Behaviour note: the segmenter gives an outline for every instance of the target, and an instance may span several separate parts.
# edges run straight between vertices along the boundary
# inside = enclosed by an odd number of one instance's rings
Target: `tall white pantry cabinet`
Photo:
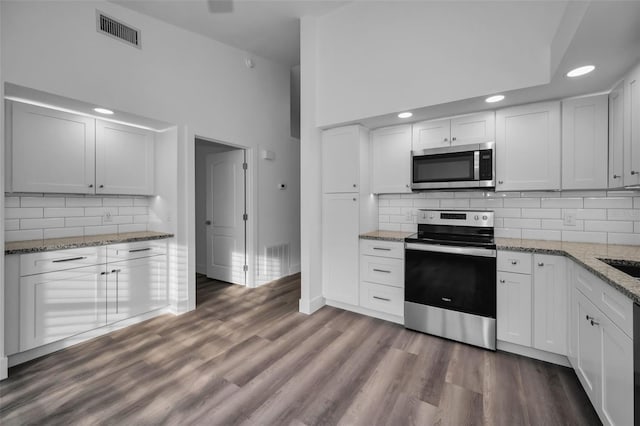
[[[326,300],[353,305],[359,305],[359,268],[357,260],[359,256],[359,234],[377,229],[377,201],[370,188],[369,175],[370,154],[369,149],[369,131],[362,126],[352,125],[327,130],[322,133],[322,189],[323,193],[322,212],[322,272],[323,294]]]

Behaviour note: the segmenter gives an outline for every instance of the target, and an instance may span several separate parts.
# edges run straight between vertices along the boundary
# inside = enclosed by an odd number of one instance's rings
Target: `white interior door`
[[[209,154],[206,159],[207,179],[206,189],[207,193],[207,277],[214,279],[237,284],[246,285],[246,273],[245,269],[246,261],[245,232],[245,171],[243,167],[245,160],[245,151],[240,149],[214,154]]]

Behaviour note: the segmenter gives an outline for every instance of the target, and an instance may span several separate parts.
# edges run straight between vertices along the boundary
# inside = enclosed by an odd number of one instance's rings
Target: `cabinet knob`
[[[357,186],[357,184],[353,184],[353,187],[356,188]]]
[[[517,265],[518,261],[516,260],[512,260],[511,263],[513,265]]]
[[[409,188],[411,186],[408,184],[406,184],[406,188]]]
[[[94,185],[93,184],[89,184],[88,186],[89,188],[93,188]]]
[[[636,171],[633,171],[633,170],[629,173],[632,175],[636,175],[640,174],[640,172]]]
[[[99,185],[99,188],[104,188],[104,185]]]
[[[448,142],[448,138],[444,138],[443,142]]]
[[[206,220],[205,223],[205,225],[211,225],[212,223],[212,221],[210,220]]]
[[[456,141],[457,138],[456,137],[452,137],[452,141]]]
[[[500,279],[499,281],[500,283],[504,283],[507,282],[503,279]]]
[[[498,181],[499,184],[503,184],[504,182],[501,180]]]
[[[544,263],[543,262],[539,262],[538,265],[539,267],[543,267],[544,265]]]
[[[613,177],[613,179],[618,179],[622,177],[619,175],[614,174]]]
[[[357,201],[357,200],[354,196],[353,201]]]

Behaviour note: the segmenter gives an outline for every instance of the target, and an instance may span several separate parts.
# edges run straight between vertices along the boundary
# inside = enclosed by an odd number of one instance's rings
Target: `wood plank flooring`
[[[254,290],[199,278],[197,284],[198,309],[180,316],[164,315],[10,369],[10,378],[0,383],[0,425],[29,424],[132,424],[359,425],[584,425],[601,424],[572,370],[501,352],[492,352],[407,330],[401,326],[326,306],[309,317],[297,312],[301,278],[297,274]]]

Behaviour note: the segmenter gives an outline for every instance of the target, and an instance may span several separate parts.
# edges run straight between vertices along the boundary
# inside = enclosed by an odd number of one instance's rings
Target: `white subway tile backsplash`
[[[5,197],[5,208],[10,207],[20,207],[20,198],[18,197],[12,196],[10,197]]]
[[[414,201],[414,207],[417,208],[427,209],[430,208],[436,208],[434,209],[440,208],[440,200],[436,199],[417,199],[415,200]]]
[[[521,229],[502,228],[499,228],[495,229],[495,237],[500,238],[514,238],[518,239],[523,237],[522,236]]]
[[[540,208],[540,198],[507,198],[503,200],[504,207],[511,207],[532,208]]]
[[[563,214],[574,212],[576,216],[576,219],[591,220],[606,220],[607,216],[607,209],[577,209],[575,210],[563,210]]]
[[[633,197],[610,197],[606,198],[584,198],[584,208],[596,208],[617,209],[615,208],[624,209],[629,209],[633,207]]]
[[[84,236],[84,228],[80,227],[78,228],[61,228],[43,229],[44,239],[53,238],[62,238],[69,237]]]
[[[149,203],[149,198],[144,198],[138,197],[133,199],[134,202],[134,206],[149,206],[150,202]]]
[[[411,232],[413,233],[417,232],[417,224],[401,224],[401,231],[406,232]]]
[[[534,229],[535,230],[527,229],[522,229],[522,238],[527,239],[544,240],[548,240],[561,241],[561,231],[552,230]]]
[[[607,219],[614,221],[640,221],[640,209],[607,209]]]
[[[388,207],[389,205],[389,201],[388,199],[384,199],[380,198],[378,201],[378,206],[381,207]]]
[[[147,224],[124,224],[122,225],[118,225],[118,233],[147,231]]]
[[[469,207],[473,208],[490,209],[495,208],[499,208],[503,207],[504,200],[500,198],[480,198],[476,199],[470,199]]]
[[[400,231],[401,227],[399,223],[379,223],[379,228],[380,230],[391,231]]]
[[[32,240],[36,240],[43,239],[43,232],[42,228],[37,230],[25,230],[5,231],[5,241],[10,242],[15,241]]]
[[[576,220],[574,225],[565,225],[564,220],[560,219],[541,219],[541,229],[559,230],[580,231],[584,230],[584,220]]]
[[[116,207],[134,206],[134,202],[132,198],[126,198],[108,197],[104,197],[103,200],[103,206]]]
[[[430,192],[426,192],[424,193],[426,197],[426,198],[447,199],[454,198],[456,193],[452,192],[438,191],[432,191]]]
[[[5,208],[5,218],[10,219],[35,218],[43,218],[43,208],[11,208]]]
[[[33,197],[21,197],[20,206],[24,208],[33,207],[65,207],[65,199],[62,197],[53,197],[35,196]]]
[[[4,223],[5,231],[8,231],[19,230],[19,226],[20,220],[18,219],[5,219]]]
[[[61,208],[44,208],[44,217],[81,217],[85,215],[84,209],[80,207],[68,208],[65,207]]]
[[[538,218],[557,219],[562,218],[562,211],[559,209],[539,209],[523,208],[521,212],[521,218]]]
[[[562,240],[564,241],[583,242],[594,243],[598,243],[607,244],[607,232],[593,232],[571,231],[562,231]]]
[[[574,198],[579,197],[583,198],[588,197],[607,197],[607,191],[564,191],[559,193],[560,197],[565,198]]]
[[[635,222],[634,225],[634,233],[640,233],[640,222]]]
[[[379,214],[388,215],[396,215],[401,214],[401,208],[399,207],[379,207]]]
[[[113,234],[118,233],[118,225],[104,225],[100,226],[90,226],[84,227],[84,235],[86,236],[90,235],[109,234]]]
[[[389,201],[390,208],[391,207],[409,207],[413,206],[413,200],[411,199],[393,199]],[[127,208],[121,208],[121,212],[122,211],[128,212]],[[120,213],[123,214],[135,214],[133,213]],[[138,213],[136,214],[140,214],[142,213]]]
[[[118,207],[88,207],[84,209],[85,211],[84,215],[87,216],[103,216],[108,214],[113,216],[118,215]]]
[[[504,226],[507,228],[518,228],[537,229],[541,227],[541,223],[540,219],[531,219],[509,218],[504,218]]]
[[[134,223],[134,217],[132,216],[112,216],[111,215],[110,220],[103,219],[103,224],[107,225],[110,224],[118,224],[116,225]],[[146,224],[147,220],[138,223],[142,223]]]
[[[20,219],[20,229],[33,229],[56,228],[65,227],[65,218],[41,218],[39,219]]]
[[[495,208],[494,211],[494,216],[500,218],[520,218],[521,216],[521,209],[517,208]]]
[[[70,217],[65,219],[65,227],[75,227],[96,226],[102,224],[102,217]]]
[[[379,223],[382,223],[389,222],[389,216],[387,215],[379,215],[378,218]]]
[[[583,208],[583,198],[541,198],[541,208]]]
[[[67,197],[66,200],[66,207],[98,207],[102,206],[102,198],[90,197]]]
[[[632,245],[640,245],[640,233],[608,233],[608,244]]]
[[[584,231],[600,231],[609,232],[626,233],[624,232],[633,233],[634,227],[633,222],[621,221],[610,221],[592,220],[588,220],[584,222]]]
[[[454,209],[463,208],[469,208],[469,199],[441,199],[440,204],[441,208],[445,209],[450,208]]]

